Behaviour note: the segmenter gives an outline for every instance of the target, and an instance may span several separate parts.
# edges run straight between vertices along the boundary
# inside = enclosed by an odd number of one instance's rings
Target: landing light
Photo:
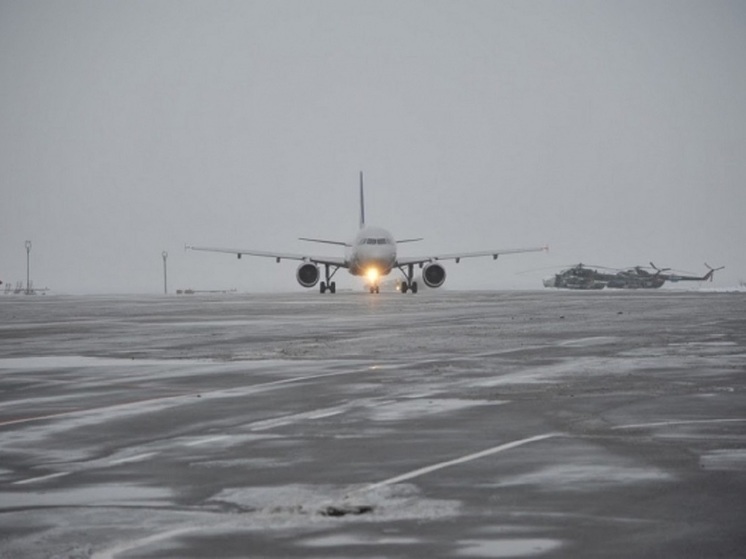
[[[377,269],[375,268],[369,268],[366,273],[367,278],[370,283],[375,284],[377,281],[379,277],[379,273]]]

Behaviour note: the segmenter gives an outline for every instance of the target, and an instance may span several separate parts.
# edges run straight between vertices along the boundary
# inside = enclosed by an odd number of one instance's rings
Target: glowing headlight
[[[369,268],[366,273],[366,276],[369,282],[374,283],[376,283],[379,277],[379,273],[377,269],[375,268]]]

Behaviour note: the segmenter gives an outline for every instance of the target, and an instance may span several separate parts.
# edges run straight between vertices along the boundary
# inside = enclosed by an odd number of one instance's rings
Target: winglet
[[[365,217],[364,202],[363,179],[363,173],[361,170],[359,174],[360,188],[360,220],[359,227],[362,229],[365,225]]]

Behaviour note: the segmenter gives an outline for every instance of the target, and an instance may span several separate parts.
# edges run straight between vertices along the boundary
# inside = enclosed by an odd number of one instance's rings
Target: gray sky
[[[348,240],[357,226],[357,172],[365,171],[367,221],[388,228],[398,237],[425,236],[425,242],[399,247],[403,255],[550,244],[551,252],[449,264],[447,288],[537,287],[549,270],[519,275],[518,271],[579,262],[621,267],[650,262],[700,273],[704,262],[726,266],[713,285],[730,287],[746,277],[746,3],[739,1],[378,1],[188,2],[0,1],[0,280],[13,282],[25,278],[25,239],[32,239],[32,277],[38,285],[74,293],[161,291],[163,250],[169,250],[169,287],[203,289],[296,290],[295,263],[183,251],[184,243],[337,255],[334,248],[297,242],[301,235]],[[355,287],[359,281],[343,274],[340,285]]]

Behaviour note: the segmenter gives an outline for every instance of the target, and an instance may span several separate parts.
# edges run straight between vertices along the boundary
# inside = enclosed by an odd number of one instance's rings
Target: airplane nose
[[[393,264],[392,259],[388,253],[384,250],[377,250],[371,247],[372,250],[366,250],[362,256],[367,265],[375,267],[382,271],[384,270],[388,271]]]
[[[372,265],[379,269],[380,270],[388,270],[391,266],[391,261],[387,259],[383,258],[379,258],[372,261]]]

